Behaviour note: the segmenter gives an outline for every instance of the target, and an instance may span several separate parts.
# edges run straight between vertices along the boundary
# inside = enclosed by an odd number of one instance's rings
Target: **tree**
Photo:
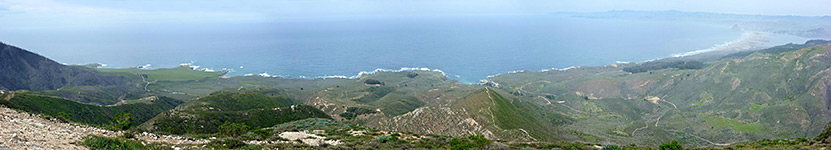
[[[380,80],[371,79],[367,79],[366,81],[365,79],[365,84],[372,85],[384,85],[384,82],[378,81]]]
[[[467,139],[463,138],[457,138],[453,137],[448,143],[450,144],[450,149],[453,150],[467,150],[473,147],[472,143]]]
[[[129,129],[132,125],[133,120],[131,113],[119,112],[121,113],[117,113],[113,118],[113,124],[116,129],[125,130]]]
[[[62,112],[64,111],[60,112],[59,112],[54,115],[55,118],[60,121],[65,123],[69,122],[69,117],[70,119],[71,115],[70,113]]]
[[[822,142],[829,142],[830,139],[828,138],[831,138],[831,122],[828,122],[825,126],[824,130],[815,138],[815,141]]]
[[[249,127],[246,125],[241,123],[237,123],[227,122],[219,126],[218,130],[221,135],[230,136],[238,136],[248,132]]]
[[[486,138],[482,135],[471,135],[467,137],[469,138],[453,138],[448,142],[450,145],[450,149],[453,150],[466,150],[474,148],[481,149],[488,149],[488,147],[491,143],[491,141]]]
[[[673,140],[670,142],[661,144],[659,147],[660,150],[683,150],[683,148],[677,141]]]
[[[474,147],[478,147],[480,149],[488,149],[489,144],[490,146],[491,141],[486,138],[482,135],[471,135],[467,138],[471,140]]]
[[[602,149],[600,150],[622,150],[622,148],[618,147],[620,146],[614,145],[603,145]]]

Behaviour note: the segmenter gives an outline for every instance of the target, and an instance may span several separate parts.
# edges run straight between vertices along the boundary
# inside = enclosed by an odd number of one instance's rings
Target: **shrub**
[[[219,133],[220,135],[229,136],[235,137],[243,134],[248,132],[249,127],[246,125],[241,123],[237,123],[227,122],[218,127]]]
[[[364,114],[368,114],[377,113],[373,110],[367,109],[366,108],[354,107],[348,107],[346,112],[338,115],[348,120],[351,120],[360,115]]]
[[[663,69],[669,68],[684,69],[700,69],[704,67],[704,64],[700,62],[696,61],[673,61],[669,62],[665,61],[651,61],[653,62],[648,62],[637,65],[636,66],[626,67],[621,70],[632,73],[637,73]]]
[[[603,145],[602,149],[600,150],[622,150],[622,148],[616,145]]]
[[[119,112],[113,118],[113,125],[116,129],[125,130],[129,129],[132,125],[133,120],[132,115],[131,113]]]
[[[112,150],[126,150],[145,149],[156,150],[171,149],[169,148],[151,144],[147,145],[142,144],[142,142],[137,140],[118,138],[111,138],[100,136],[89,135],[84,137],[80,144],[89,148],[97,150],[101,149]]]
[[[824,130],[815,138],[815,141],[823,142],[825,143],[829,142],[829,138],[831,137],[831,122],[828,122],[825,126]]]
[[[407,77],[412,78],[414,78],[418,76],[419,74],[412,72],[411,72],[407,74]]]
[[[489,144],[490,146],[491,141],[486,138],[482,135],[471,135],[467,138],[472,142],[472,146],[477,147],[480,149],[489,149],[488,146]]]
[[[365,79],[365,84],[374,85],[384,85],[384,82],[378,81],[380,80],[371,79],[367,79],[366,81]]]
[[[453,137],[448,143],[450,144],[450,149],[453,150],[467,150],[471,148],[473,148],[473,144],[467,139],[461,138],[457,138]]]
[[[70,113],[62,112],[64,111],[60,112],[59,112],[55,114],[54,115],[53,117],[58,120],[65,123],[69,122],[69,119],[72,115]]]
[[[677,141],[673,140],[670,142],[661,144],[659,147],[660,150],[683,150],[683,148]]]
[[[240,140],[231,138],[233,139],[231,139],[217,140],[213,141],[209,144],[212,147],[220,149],[235,149],[243,147],[247,145],[247,144]]]
[[[270,131],[271,130],[264,129],[260,128],[262,129],[255,129],[250,132],[252,132],[257,136],[259,136],[258,139],[267,139],[272,135]]]
[[[390,136],[381,136],[377,138],[376,139],[376,140],[382,143],[392,142],[396,142],[400,140],[396,137]]]

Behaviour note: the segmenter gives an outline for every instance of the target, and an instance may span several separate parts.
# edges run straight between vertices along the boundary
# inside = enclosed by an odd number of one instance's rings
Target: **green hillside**
[[[315,107],[304,105],[299,105],[290,99],[282,97],[278,95],[273,95],[274,90],[255,90],[238,92],[220,91],[213,93],[182,105],[173,110],[161,114],[151,121],[146,124],[152,130],[159,132],[171,134],[205,134],[216,133],[219,126],[227,122],[242,123],[252,127],[259,128],[268,127],[287,122],[309,118],[331,118]]]
[[[675,140],[696,145],[719,145],[773,138],[795,138],[815,136],[828,121],[830,94],[828,90],[831,75],[828,71],[831,64],[831,45],[827,43],[816,46],[789,45],[756,52],[740,58],[719,60],[699,69],[681,69],[671,68],[632,73],[621,71],[628,66],[636,66],[642,64],[624,64],[620,66],[586,67],[563,71],[527,72],[501,75],[491,78],[500,88],[546,108],[551,112],[555,112],[575,118],[574,122],[564,128],[579,135],[591,136],[578,141],[594,142],[607,141],[621,143],[631,143],[647,145]],[[817,45],[816,41],[805,44]]]
[[[181,66],[174,68],[168,68],[156,69],[148,70],[135,68],[125,69],[97,68],[93,69],[102,73],[109,73],[113,74],[120,73],[140,75],[146,76],[146,81],[177,81],[196,80],[215,77],[219,77],[227,72],[222,71],[218,72],[211,72],[194,70],[187,66]]]
[[[173,108],[182,103],[181,101],[165,97],[160,97],[150,103],[144,103],[126,104],[111,106],[101,106],[84,104],[65,99],[24,93],[17,93],[13,94],[7,94],[0,97],[10,96],[8,100],[0,100],[0,104],[10,108],[17,109],[36,114],[41,114],[55,116],[65,113],[69,115],[67,119],[70,121],[96,125],[109,125],[114,115],[121,112],[131,113],[134,119],[132,124],[140,124],[154,117],[158,114]]]

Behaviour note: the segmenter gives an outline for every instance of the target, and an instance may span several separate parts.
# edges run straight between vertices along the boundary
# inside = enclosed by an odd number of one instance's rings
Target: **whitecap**
[[[447,74],[441,70],[437,69],[431,69],[423,67],[403,67],[397,70],[389,69],[378,68],[372,71],[362,71],[357,74],[358,75],[348,77],[348,79],[356,79],[366,75],[374,74],[380,72],[394,72],[413,71],[431,71],[440,73],[443,76],[447,76]]]
[[[137,68],[142,69],[151,69],[149,68],[153,65],[149,64],[145,64],[147,65],[138,66]]]
[[[344,79],[348,78],[347,76],[339,75],[334,75],[330,76],[322,76],[314,77],[317,79]]]
[[[265,72],[263,73],[258,74],[258,76],[265,77],[273,77],[270,75],[266,72]]]

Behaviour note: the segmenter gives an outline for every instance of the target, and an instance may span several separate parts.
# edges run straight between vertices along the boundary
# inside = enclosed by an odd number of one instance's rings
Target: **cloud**
[[[20,13],[29,14],[38,14],[61,15],[111,15],[128,14],[131,12],[120,10],[107,8],[103,8],[79,5],[68,4],[47,0],[4,0],[0,2],[0,7],[6,8],[8,12]]]
[[[4,22],[4,26],[0,27],[0,29],[19,28],[67,27],[104,26],[117,26],[126,24],[147,23],[181,23],[185,22],[190,23],[217,22],[240,21],[263,20],[265,15],[259,13],[245,12],[226,11],[219,9],[192,9],[188,10],[164,9],[153,9],[147,8],[147,5],[141,5],[134,1],[130,1],[125,3],[119,3],[121,7],[117,6],[112,6],[88,4],[68,3],[74,1],[34,0],[0,0],[0,22]],[[91,2],[108,2],[106,1],[88,1]],[[139,6],[127,7],[133,5]]]

